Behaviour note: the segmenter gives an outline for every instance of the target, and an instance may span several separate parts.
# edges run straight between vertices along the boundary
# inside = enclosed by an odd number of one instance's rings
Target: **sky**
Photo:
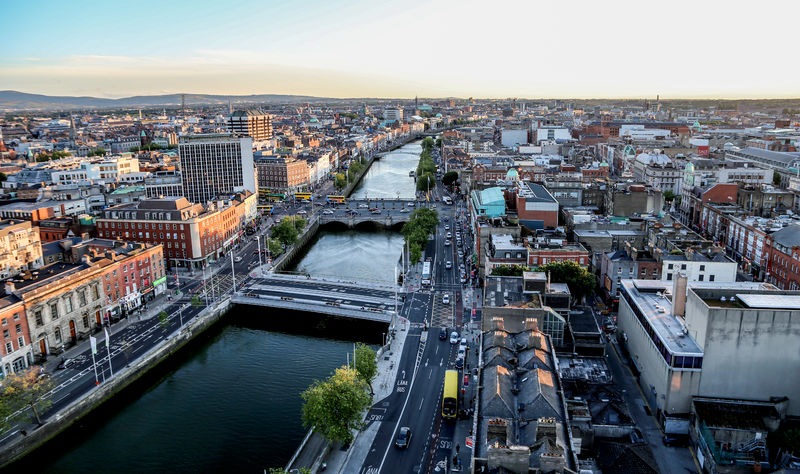
[[[232,0],[42,1],[2,0],[4,21],[0,51],[0,89],[51,95],[85,95],[111,98],[172,93],[247,94],[293,94],[334,97],[617,98],[800,98],[800,61],[797,38],[800,1],[637,0],[405,1]]]

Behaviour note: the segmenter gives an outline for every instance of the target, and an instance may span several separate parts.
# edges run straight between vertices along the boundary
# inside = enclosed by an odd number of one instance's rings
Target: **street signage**
[[[472,448],[474,447],[474,437],[470,436],[465,438],[465,446]]]

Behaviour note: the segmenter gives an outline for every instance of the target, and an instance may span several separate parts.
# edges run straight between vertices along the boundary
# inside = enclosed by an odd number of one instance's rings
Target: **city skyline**
[[[9,5],[9,34],[0,63],[0,88],[52,95],[85,95],[108,98],[176,93],[246,94],[291,94],[338,98],[474,97],[479,98],[525,97],[534,98],[632,98],[660,96],[665,99],[791,98],[800,95],[794,79],[797,65],[785,64],[791,55],[791,15],[774,15],[775,9],[744,9],[735,4],[677,2],[668,10],[641,10],[632,2],[543,5],[513,2],[501,5],[486,5],[476,2],[404,3],[401,10],[392,2],[350,2],[339,6],[316,1],[304,4],[241,2],[225,6],[179,2],[160,4],[145,1],[135,12],[100,3],[62,4],[48,1],[34,9],[22,4]],[[748,35],[730,34],[732,25],[746,25]],[[756,64],[781,66],[768,74]]]

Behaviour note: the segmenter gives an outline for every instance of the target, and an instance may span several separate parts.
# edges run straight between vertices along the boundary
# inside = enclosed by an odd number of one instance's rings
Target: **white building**
[[[689,282],[736,282],[737,263],[726,256],[723,251],[715,250],[709,250],[702,252],[689,248],[681,255],[666,254],[662,256],[662,281],[673,281],[679,273],[687,277]]]
[[[384,110],[383,114],[384,120],[393,120],[398,122],[403,120],[403,108],[389,108]]]
[[[641,153],[635,159],[633,163],[633,175],[634,179],[664,191],[670,190],[676,195],[680,195],[682,186],[683,172],[666,154],[657,154]]]
[[[572,139],[569,129],[565,128],[549,127],[539,128],[536,131],[536,145],[544,141],[553,140],[562,140],[567,141]]]
[[[517,147],[520,145],[524,145],[528,144],[528,129],[503,129],[501,132],[501,143],[504,147],[513,148]]]
[[[768,283],[735,282],[726,283],[687,283],[683,278],[672,283],[647,280],[622,280],[618,324],[618,339],[627,349],[640,373],[639,383],[651,407],[661,419],[674,415],[689,414],[693,396],[751,400],[768,400],[772,397],[789,397],[787,415],[795,416],[800,413],[800,354],[797,350],[800,327],[800,291],[780,291]]]
[[[209,134],[180,137],[179,148],[183,194],[190,202],[203,203],[220,196],[246,191],[257,194],[257,184],[251,137],[239,137],[228,134]]]

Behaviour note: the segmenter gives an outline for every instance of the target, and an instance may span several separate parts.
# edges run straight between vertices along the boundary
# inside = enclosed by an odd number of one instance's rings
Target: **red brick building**
[[[4,377],[24,370],[33,363],[33,351],[31,343],[31,339],[23,302],[13,294],[0,299],[0,375]]]
[[[528,243],[528,266],[535,267],[556,262],[571,261],[587,269],[590,262],[589,253],[580,243],[559,245],[560,244],[546,244]]]
[[[201,204],[192,204],[184,197],[170,197],[146,200],[111,207],[103,211],[103,216],[97,220],[98,235],[102,238],[160,244],[164,245],[164,254],[170,266],[201,269],[207,262],[218,260],[244,234],[245,226],[256,217],[257,199],[255,193],[237,194],[231,200],[217,201],[207,208]]]

